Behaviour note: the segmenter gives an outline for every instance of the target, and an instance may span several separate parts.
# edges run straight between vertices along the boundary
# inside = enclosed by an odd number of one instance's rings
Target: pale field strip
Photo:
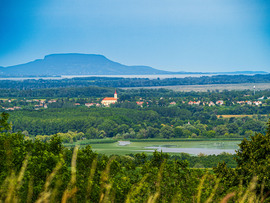
[[[166,86],[161,86],[141,87],[134,87],[120,88],[123,89],[158,89],[162,88],[166,89],[170,89],[174,91],[190,92],[192,91],[199,92],[203,92],[219,90],[219,91],[228,90],[253,90],[255,85],[256,90],[270,90],[270,83],[240,83],[238,84],[218,84],[198,85],[186,85]]]
[[[236,118],[243,117],[251,117],[256,116],[258,115],[217,115],[218,119],[219,118],[222,116],[222,118],[227,118],[236,117],[234,118],[238,117]],[[269,116],[266,114],[260,114],[260,116]]]

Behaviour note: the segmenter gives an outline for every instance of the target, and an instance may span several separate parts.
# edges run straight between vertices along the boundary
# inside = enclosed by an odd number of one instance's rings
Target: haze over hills
[[[85,54],[69,53],[67,54],[54,54],[48,55],[43,59],[39,59],[28,63],[12,66],[4,67],[0,67],[0,76],[4,77],[13,76],[19,77],[28,76],[50,76],[73,75],[151,75],[174,74],[193,74],[196,72],[173,72],[160,70],[147,66],[129,66],[118,63],[110,60],[103,55],[89,54]],[[242,72],[225,72],[221,74],[257,74],[259,73],[263,74],[268,72],[260,71],[246,71]],[[221,73],[206,73],[209,74],[219,74]]]

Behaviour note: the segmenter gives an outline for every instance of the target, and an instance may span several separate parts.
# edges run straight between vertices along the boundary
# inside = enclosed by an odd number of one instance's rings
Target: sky
[[[127,65],[145,65],[162,70],[177,71],[209,72],[236,71],[270,71],[270,0],[0,0],[0,66],[10,66],[44,58],[45,55],[57,53],[72,53],[101,54],[114,61]]]

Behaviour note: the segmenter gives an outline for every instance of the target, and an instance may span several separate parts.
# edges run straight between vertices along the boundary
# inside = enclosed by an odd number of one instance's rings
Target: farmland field
[[[222,118],[220,117],[227,118],[232,118],[232,117],[236,118],[249,117],[257,116],[259,115],[217,115],[218,118]],[[260,116],[267,116],[267,114],[261,114]]]
[[[139,89],[143,88],[148,89],[160,89],[158,88],[170,89],[176,91],[182,91],[186,92],[195,91],[202,92],[219,90],[219,91],[228,90],[253,90],[254,86],[256,87],[256,90],[265,90],[270,89],[270,83],[241,83],[239,84],[219,84],[199,85],[183,85],[169,86],[165,86],[145,87],[138,87],[122,88],[125,89]]]

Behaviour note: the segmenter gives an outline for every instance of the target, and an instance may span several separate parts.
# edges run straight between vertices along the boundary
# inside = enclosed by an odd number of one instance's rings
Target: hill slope
[[[128,66],[112,61],[101,55],[87,54],[53,54],[51,55],[47,55],[44,59],[40,59],[24,64],[6,67],[0,67],[0,75],[7,76],[34,76],[71,75],[123,75],[146,74],[167,74],[171,72],[158,70],[147,66]]]
[[[263,71],[249,71],[227,72],[187,72],[183,71],[179,72],[173,72],[160,70],[147,66],[127,66],[110,60],[104,56],[100,55],[90,54],[66,53],[68,54],[53,54],[45,56],[44,59],[40,59],[27,63],[13,66],[5,67],[0,67],[0,77],[9,77],[16,76],[14,77],[37,76],[50,76],[73,75],[152,75],[175,74],[263,74],[268,73]]]

